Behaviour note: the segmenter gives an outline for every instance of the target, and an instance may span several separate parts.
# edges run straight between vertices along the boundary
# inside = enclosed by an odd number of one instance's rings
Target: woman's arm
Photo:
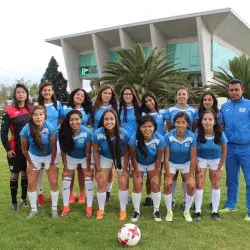
[[[132,164],[134,171],[138,172],[139,171],[137,159],[136,154],[136,148],[130,146],[129,149],[130,154],[131,158]]]
[[[165,147],[164,152],[164,165],[165,173],[167,178],[170,178],[170,173],[169,160],[170,152],[169,147]]]
[[[193,121],[192,126],[192,132],[195,132],[198,124],[198,119],[197,119]]]
[[[87,169],[90,170],[91,160],[91,153],[92,143],[89,141],[87,141],[86,146],[86,159]]]
[[[64,168],[64,170],[68,171],[66,170],[68,170],[67,162],[66,153],[65,152],[61,150],[61,156]]]
[[[128,144],[125,144],[124,147],[124,164],[123,169],[126,170],[128,169],[129,157],[130,153],[129,155],[129,148]]]
[[[28,152],[29,146],[28,140],[25,139],[21,137],[20,140],[21,138],[21,146],[23,154],[29,165],[33,165],[33,163]]]
[[[57,141],[56,136],[54,136],[50,137],[51,155],[51,160],[50,165],[55,165],[55,161],[57,152]]]
[[[223,165],[224,165],[226,159],[227,151],[227,143],[223,144],[221,147],[221,152],[222,150],[221,154],[221,158],[218,166],[218,170],[221,170]]]
[[[172,130],[171,129],[171,120],[170,119],[166,119],[166,123],[168,131]]]
[[[195,170],[197,163],[197,155],[196,150],[197,150],[196,146],[192,147],[191,146],[190,155],[190,167],[189,178],[194,178]]]
[[[164,151],[164,149],[159,149],[157,152],[157,158],[155,164],[155,170],[159,170],[157,171],[161,170],[160,167],[161,169],[161,164],[162,158]]]
[[[98,144],[94,144],[93,142],[93,153],[94,157],[95,165],[96,172],[100,172],[101,171],[100,164],[100,159],[99,150],[99,146]]]

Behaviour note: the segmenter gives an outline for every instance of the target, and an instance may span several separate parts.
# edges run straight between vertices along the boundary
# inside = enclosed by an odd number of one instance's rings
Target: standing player
[[[194,221],[201,221],[201,210],[203,195],[203,191],[205,183],[207,169],[209,169],[209,173],[211,184],[212,192],[211,190],[212,210],[212,218],[215,220],[220,220],[218,210],[220,199],[220,187],[221,171],[226,159],[227,140],[223,132],[221,132],[216,113],[211,110],[205,110],[201,115],[198,124],[197,148],[198,160],[198,166],[196,172],[196,183],[195,206],[195,216]]]
[[[165,144],[163,136],[156,132],[157,128],[157,125],[154,118],[148,115],[145,115],[140,119],[136,133],[131,137],[129,142],[130,148],[130,153],[132,162],[133,170],[133,187],[132,200],[134,208],[134,212],[131,220],[136,223],[140,217],[140,205],[142,193],[143,178],[142,177],[145,170],[148,173],[150,180],[154,208],[153,215],[155,221],[161,221],[161,215],[159,209],[161,199],[160,182],[160,172],[161,162],[164,150]]]
[[[57,146],[56,147],[57,135],[57,129],[50,123],[46,121],[46,112],[43,106],[38,105],[34,107],[30,112],[29,117],[29,123],[25,125],[20,133],[22,148],[23,153],[27,161],[28,165],[27,169],[28,183],[28,194],[31,207],[31,212],[27,218],[29,219],[37,214],[37,184],[39,172],[43,164],[46,168],[51,191],[51,203],[52,201],[51,214],[52,218],[57,218],[58,216],[57,208],[59,192],[58,187],[58,168],[56,160]]]
[[[184,112],[178,112],[173,120],[175,127],[175,129],[167,133],[165,136],[166,145],[164,155],[165,174],[164,179],[165,179],[164,188],[164,197],[167,209],[166,221],[173,221],[172,202],[172,183],[177,170],[180,170],[186,185],[187,193],[185,198],[185,202],[184,217],[186,221],[191,222],[192,218],[189,211],[192,204],[194,198],[195,188],[194,173],[197,162],[196,151],[196,137],[194,133],[187,129],[190,124],[188,115]]]
[[[99,208],[97,212],[96,219],[99,220],[103,218],[104,214],[104,210],[106,198],[106,187],[110,173],[112,170],[113,164],[117,170],[119,191],[120,211],[119,216],[119,220],[125,220],[127,215],[126,211],[126,207],[128,200],[128,162],[129,158],[128,145],[127,145],[129,138],[128,133],[124,129],[119,127],[119,122],[116,111],[112,109],[105,111],[104,112],[100,123],[101,127],[96,130],[93,135],[93,146],[95,165],[96,172],[95,175],[97,181],[98,187],[97,196]]]
[[[217,99],[212,91],[206,91],[201,95],[200,104],[198,110],[198,112],[199,118],[203,112],[209,109],[214,111],[213,112],[218,116],[219,114],[218,103]]]
[[[246,221],[250,221],[250,151],[250,100],[243,98],[244,89],[243,85],[241,81],[237,79],[232,79],[228,84],[230,100],[222,105],[220,117],[220,121],[223,128],[228,141],[227,147],[226,170],[227,199],[224,205],[224,208],[220,210],[221,213],[226,212],[232,211],[236,211],[236,207],[238,196],[238,190],[240,167],[241,166],[245,179],[246,183],[246,194],[247,214],[245,218]]]
[[[26,86],[21,84],[17,84],[13,92],[13,105],[7,108],[6,109],[3,115],[1,129],[1,137],[2,143],[7,153],[7,158],[11,174],[10,179],[10,188],[12,204],[12,208],[14,211],[18,211],[17,198],[18,184],[19,174],[21,171],[21,185],[22,189],[21,200],[21,204],[26,207],[28,204],[26,199],[27,193],[27,179],[26,170],[27,164],[24,156],[21,150],[21,145],[19,133],[27,122],[28,120],[28,113],[31,107],[29,103],[29,94],[28,90]],[[11,138],[9,142],[8,137],[9,129],[11,133]]]
[[[83,178],[85,182],[86,186],[87,202],[86,213],[86,217],[92,217],[92,207],[94,191],[93,190],[93,176],[94,172],[90,165],[92,140],[92,132],[82,125],[82,113],[78,110],[71,110],[66,116],[61,125],[59,132],[59,138],[61,149],[62,160],[64,166],[62,178],[63,180],[63,186],[62,190],[64,207],[61,216],[67,215],[70,211],[69,204],[70,186],[73,174],[75,170],[80,164]]]

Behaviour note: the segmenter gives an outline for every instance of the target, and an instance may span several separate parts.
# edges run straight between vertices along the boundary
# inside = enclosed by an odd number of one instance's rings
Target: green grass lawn
[[[115,184],[112,193],[113,201],[106,205],[106,215],[102,221],[96,221],[94,217],[87,219],[83,213],[85,207],[81,205],[76,204],[72,206],[72,212],[66,217],[53,220],[48,216],[50,210],[50,206],[48,202],[43,207],[39,208],[39,213],[37,217],[27,220],[25,218],[29,212],[29,208],[23,208],[18,212],[13,212],[10,208],[9,175],[5,153],[1,144],[0,149],[0,165],[1,169],[0,182],[0,186],[1,190],[0,195],[0,243],[1,249],[111,249],[122,248],[117,239],[117,234],[118,230],[124,223],[118,221],[117,216],[119,209],[119,204],[117,190],[117,184]],[[250,249],[250,224],[242,220],[246,214],[245,199],[245,185],[242,184],[239,198],[238,211],[230,214],[222,215],[223,221],[219,222],[213,221],[210,216],[209,203],[209,189],[208,185],[204,193],[203,218],[202,222],[198,223],[193,222],[191,223],[185,222],[180,209],[181,195],[181,184],[179,181],[177,193],[177,198],[178,206],[174,212],[174,222],[168,223],[164,220],[159,223],[153,221],[152,214],[152,208],[141,207],[141,220],[138,224],[142,234],[141,242],[134,248],[139,249],[237,249]],[[222,194],[221,205],[225,200],[225,178],[223,178],[222,185]],[[162,198],[161,207],[161,212],[164,219],[166,212],[164,201]],[[48,183],[45,176],[45,194],[48,199],[49,193]],[[130,201],[128,208],[128,215],[131,216],[132,212],[132,205]],[[62,207],[62,201],[60,196],[59,207],[60,211]],[[94,210],[97,208],[96,198],[95,197]]]

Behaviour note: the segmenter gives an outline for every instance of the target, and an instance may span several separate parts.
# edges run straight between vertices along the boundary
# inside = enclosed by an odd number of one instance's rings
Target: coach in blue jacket
[[[220,121],[223,128],[228,141],[226,164],[226,174],[227,196],[227,200],[224,205],[224,208],[220,210],[221,213],[226,212],[232,211],[236,211],[236,207],[238,195],[239,177],[240,169],[240,165],[241,167],[245,178],[246,184],[246,203],[248,212],[244,220],[250,221],[250,100],[246,99],[242,96],[244,92],[244,88],[241,81],[237,79],[232,79],[229,83],[229,92],[230,100],[222,105],[220,117]]]

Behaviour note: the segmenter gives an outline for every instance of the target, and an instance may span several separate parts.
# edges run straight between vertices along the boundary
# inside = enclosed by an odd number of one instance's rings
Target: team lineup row
[[[3,117],[1,136],[3,144],[7,152],[11,175],[10,183],[13,209],[17,209],[17,192],[19,171],[23,173],[21,181],[22,191],[21,201],[23,205],[27,204],[26,195],[28,183],[28,194],[31,207],[30,218],[37,214],[37,196],[39,205],[43,197],[42,184],[42,165],[46,168],[51,190],[52,209],[52,217],[58,217],[57,206],[59,193],[58,188],[58,160],[60,147],[63,166],[63,186],[62,191],[64,207],[60,215],[65,216],[70,212],[69,201],[74,193],[71,187],[74,170],[78,169],[81,193],[84,192],[83,182],[86,187],[86,217],[92,217],[92,206],[94,194],[93,181],[94,175],[97,182],[97,197],[99,209],[96,214],[96,219],[102,219],[104,215],[105,200],[110,200],[110,193],[114,176],[113,168],[117,168],[120,207],[119,220],[127,219],[126,206],[128,201],[129,171],[132,170],[133,178],[133,188],[132,199],[134,210],[131,221],[138,221],[140,217],[140,209],[143,172],[148,171],[148,199],[152,199],[154,208],[153,215],[155,221],[161,221],[161,215],[159,209],[161,198],[161,173],[164,173],[164,198],[167,210],[166,221],[172,221],[176,182],[179,170],[182,174],[185,200],[184,218],[188,221],[193,221],[189,211],[195,196],[195,221],[201,220],[201,209],[206,170],[209,169],[211,184],[212,217],[216,220],[221,220],[218,211],[220,199],[220,186],[221,170],[228,152],[226,167],[230,164],[230,169],[227,174],[228,199],[221,212],[227,212],[236,209],[237,195],[233,173],[230,173],[232,166],[238,171],[241,165],[247,184],[247,199],[248,213],[245,219],[249,219],[249,211],[250,193],[247,178],[250,174],[246,166],[249,160],[250,139],[245,133],[249,127],[250,111],[249,101],[242,97],[244,90],[239,80],[232,80],[229,84],[230,101],[223,105],[219,114],[216,98],[213,93],[207,92],[202,95],[198,111],[187,105],[188,91],[185,87],[179,88],[176,93],[177,105],[165,110],[159,110],[157,100],[153,93],[148,92],[142,98],[140,103],[134,89],[127,86],[122,89],[118,108],[116,96],[111,86],[106,85],[101,88],[93,105],[86,91],[79,89],[74,90],[69,97],[68,105],[62,106],[55,98],[52,85],[48,82],[40,86],[38,104],[31,108],[28,102],[28,91],[25,86],[17,85],[13,96],[16,103],[7,109]],[[12,137],[10,141],[6,140],[9,128],[16,137]],[[93,132],[87,129],[87,125],[93,126]],[[165,135],[165,120],[168,131]],[[60,128],[57,136],[57,127],[59,123]],[[242,123],[237,125],[236,118]],[[26,160],[28,164],[26,173]]]

